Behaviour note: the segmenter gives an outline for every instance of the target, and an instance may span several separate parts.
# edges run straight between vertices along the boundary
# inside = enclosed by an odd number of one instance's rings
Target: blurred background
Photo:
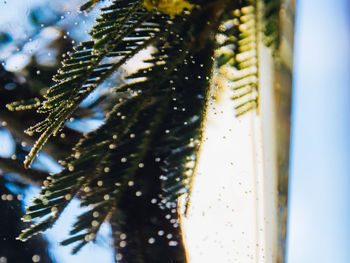
[[[75,218],[76,214],[82,212],[78,200],[73,200],[64,214],[53,228],[40,237],[24,242],[15,240],[21,230],[29,225],[19,221],[24,211],[24,205],[29,205],[31,201],[39,192],[39,187],[28,187],[27,182],[18,182],[13,175],[19,167],[30,147],[27,143],[32,143],[34,138],[25,135],[23,131],[40,119],[33,119],[33,111],[9,112],[5,107],[6,103],[16,100],[32,97],[41,97],[52,83],[51,78],[56,71],[63,54],[71,50],[75,43],[89,39],[88,32],[94,22],[97,12],[91,12],[88,17],[78,11],[81,1],[20,0],[22,1],[0,1],[0,106],[0,159],[1,171],[5,176],[0,176],[0,207],[1,211],[0,224],[0,263],[53,262],[61,263],[78,262],[103,262],[110,263],[114,262],[114,252],[110,245],[112,241],[110,226],[105,223],[95,245],[90,244],[75,256],[71,255],[72,247],[64,247],[58,244],[67,237]],[[103,85],[84,101],[82,106],[68,123],[64,131],[65,136],[61,136],[52,140],[33,166],[46,176],[47,172],[58,173],[62,167],[48,155],[58,160],[63,159],[82,134],[99,126],[103,122],[104,114],[103,109],[95,107],[94,102],[98,99],[103,99],[107,86]]]
[[[292,123],[290,191],[289,205],[288,252],[288,263],[325,262],[336,262],[342,263],[349,262],[350,254],[350,172],[350,62],[350,2],[346,0],[333,1],[327,0],[314,1],[306,0],[297,0],[295,33],[293,110]]]
[[[350,39],[350,5],[348,0],[333,1],[329,0],[312,1],[308,0],[297,0],[296,8],[294,77],[290,185],[287,257],[289,263],[329,262],[348,263],[350,256],[350,194],[348,190],[350,185]],[[3,166],[10,165],[9,171],[1,171],[10,175],[16,162],[21,163],[29,147],[24,141],[29,138],[21,138],[20,132],[37,120],[29,120],[27,113],[12,115],[3,107],[6,103],[30,96],[42,96],[50,82],[50,78],[55,72],[62,54],[71,49],[75,42],[88,39],[87,31],[93,23],[96,12],[89,13],[89,18],[77,11],[81,1],[59,1],[37,0],[5,1],[0,0],[0,112],[0,161]],[[73,202],[54,228],[43,235],[45,239],[39,238],[24,244],[14,239],[23,227],[23,223],[7,219],[18,217],[23,213],[24,203],[28,204],[38,191],[39,187],[28,187],[25,182],[21,183],[12,180],[13,176],[0,176],[0,208],[2,212],[0,220],[0,263],[18,263],[2,256],[11,249],[16,255],[22,253],[23,257],[20,262],[55,262],[59,263],[80,262],[92,263],[98,261],[105,263],[114,262],[114,252],[109,247],[111,240],[110,226],[105,225],[96,244],[90,244],[74,257],[70,255],[71,248],[57,245],[67,236],[71,225],[74,221],[72,213],[77,214],[78,202]],[[57,138],[51,144],[52,149],[59,145],[62,149],[68,149],[79,137],[81,133],[95,128],[102,123],[103,114],[99,114],[93,102],[103,97],[107,86],[102,86],[83,103],[83,107],[68,124],[66,130],[67,138]],[[33,166],[42,171],[58,172],[61,167],[46,155],[42,153]],[[56,152],[54,157],[61,158],[65,150],[61,154]],[[16,126],[12,125],[15,120],[20,123]],[[7,163],[8,158],[15,163]],[[11,136],[16,135],[18,140]]]

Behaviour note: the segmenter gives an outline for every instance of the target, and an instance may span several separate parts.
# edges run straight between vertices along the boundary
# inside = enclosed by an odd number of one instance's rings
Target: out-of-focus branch
[[[35,136],[29,136],[23,132],[33,124],[33,114],[20,112],[10,112],[6,109],[0,112],[0,121],[6,123],[6,128],[14,137],[31,145],[33,145],[38,138]],[[83,135],[79,132],[65,127],[61,133],[65,135],[61,137],[54,137],[50,140],[46,144],[42,151],[46,153],[52,157],[57,160],[62,159],[68,156],[74,146]]]
[[[21,179],[22,179],[27,183],[39,186],[41,186],[43,182],[49,175],[47,172],[39,170],[30,169],[26,169],[24,168],[22,163],[16,160],[13,160],[8,158],[4,158],[0,157],[0,168],[3,172],[4,173],[0,173],[0,175],[4,175],[6,173],[15,173],[20,175]]]
[[[33,110],[10,112],[5,106],[5,105],[14,101],[30,99],[37,96],[39,94],[34,94],[26,82],[21,81],[16,75],[11,72],[9,72],[0,66],[0,120],[11,133],[14,137],[29,144],[34,144],[37,138],[36,136],[29,136],[23,132],[25,130],[36,123],[40,122],[43,118],[43,116],[39,114],[33,114]],[[64,128],[62,132],[65,136],[52,138],[43,149],[43,151],[51,156],[56,160],[65,158],[70,154],[72,149],[81,137],[81,133],[77,131],[68,128]],[[11,84],[11,89],[6,88]]]

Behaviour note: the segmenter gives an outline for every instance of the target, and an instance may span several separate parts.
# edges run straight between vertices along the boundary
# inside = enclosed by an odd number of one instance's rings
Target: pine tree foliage
[[[222,42],[222,52],[219,51],[219,72],[223,74],[228,80],[233,82],[234,95],[233,99],[235,99],[237,103],[235,107],[237,117],[253,109],[257,108],[258,102],[258,59],[257,22],[257,14],[256,10],[257,6],[252,5],[249,1],[243,1],[239,9],[236,9],[232,14],[232,19],[226,22],[221,26]],[[223,84],[218,81],[219,86]],[[227,54],[227,50],[232,54]]]
[[[148,47],[153,47],[152,58],[145,61],[148,65],[126,77],[125,84],[115,87],[113,91],[119,99],[107,114],[104,125],[84,136],[75,147],[71,156],[62,161],[64,168],[62,172],[50,176],[45,182],[39,196],[27,210],[24,220],[43,219],[22,232],[19,238],[25,240],[51,227],[73,197],[79,197],[82,206],[90,208],[85,213],[79,216],[70,233],[71,237],[63,241],[62,245],[77,244],[73,251],[77,252],[88,242],[95,239],[102,224],[108,220],[122,233],[127,233],[133,253],[128,250],[123,254],[133,255],[142,254],[139,259],[129,262],[167,262],[151,254],[163,254],[143,245],[159,232],[160,227],[167,228],[175,224],[166,223],[155,215],[173,211],[177,221],[177,200],[180,195],[189,193],[201,142],[207,102],[211,85],[214,60],[216,69],[234,84],[237,115],[241,115],[258,106],[258,44],[261,31],[266,32],[270,46],[276,37],[275,16],[269,14],[277,5],[277,1],[183,1],[177,0],[171,1],[115,0],[109,5],[101,9],[101,13],[90,33],[92,40],[84,42],[74,48],[74,52],[68,54],[54,78],[57,83],[48,90],[44,101],[40,102],[36,99],[24,102],[17,102],[7,105],[9,109],[16,110],[38,107],[38,112],[46,115],[45,119],[27,130],[28,134],[41,133],[40,137],[25,160],[25,166],[29,167],[42,147],[50,137],[59,134],[65,122],[79,106],[82,101],[126,62],[140,51]],[[89,10],[101,1],[89,0],[82,6],[81,10]],[[166,8],[172,2],[183,5],[181,9],[171,12]],[[143,219],[136,219],[131,229],[124,220],[132,215]],[[266,6],[266,19],[261,19],[260,6]],[[176,243],[181,243],[181,232],[174,231]],[[262,28],[260,20],[267,21],[266,27]],[[156,203],[156,208],[142,209]],[[184,258],[179,257],[176,262],[183,262]],[[123,251],[123,245],[117,249]]]
[[[95,40],[84,42],[75,48],[75,52],[69,55],[69,57],[63,61],[63,65],[53,79],[59,83],[49,89],[45,97],[46,99],[39,108],[37,112],[49,114],[45,120],[30,128],[26,131],[29,135],[38,132],[42,134],[32,149],[25,162],[25,166],[29,167],[37,154],[50,136],[59,134],[65,122],[72,114],[83,100],[100,84],[105,80],[128,59],[149,45],[161,32],[156,24],[152,23],[152,18],[147,18],[151,15],[143,9],[142,1],[134,1],[117,1],[109,7],[103,9],[97,25],[91,31],[91,35]],[[113,59],[118,60],[112,64]]]
[[[81,241],[74,252],[93,238],[101,225],[111,214],[116,207],[123,191],[132,184],[136,173],[145,166],[143,162],[150,150],[164,173],[163,177],[164,200],[175,201],[178,196],[187,191],[186,177],[192,173],[195,152],[198,148],[201,134],[202,112],[206,103],[211,65],[211,55],[198,56],[194,50],[206,43],[199,43],[191,37],[198,34],[207,27],[205,23],[192,23],[183,17],[176,18],[174,22],[167,21],[163,15],[153,15],[141,29],[133,32],[132,39],[127,41],[137,44],[145,38],[149,39],[151,34],[161,32],[158,28],[162,27],[162,33],[168,34],[167,38],[161,37],[157,44],[157,50],[150,61],[150,67],[143,69],[127,78],[132,79],[144,78],[144,81],[132,81],[128,84],[117,89],[116,92],[129,92],[129,97],[115,106],[106,118],[106,124],[90,134],[77,145],[73,156],[66,160],[66,170],[49,178],[49,183],[41,192],[42,196],[34,201],[35,205],[29,208],[25,219],[28,220],[49,215],[49,218],[37,224],[21,234],[20,238],[24,239],[52,225],[72,197],[80,193],[83,206],[93,206],[93,209],[80,216],[71,233],[76,234],[83,230],[87,231],[64,241],[63,244],[69,244],[76,241]],[[109,44],[103,37],[93,46],[91,41],[82,44],[98,50],[102,42]],[[47,98],[66,95],[64,93],[56,93],[56,85],[48,91]],[[64,70],[75,57],[77,53],[86,51],[80,48],[69,59],[64,61]],[[111,36],[98,33],[103,29],[98,25],[91,31],[106,38]],[[41,108],[47,110],[50,104],[46,100]],[[197,12],[195,19],[203,12]],[[41,123],[35,129],[42,129]],[[170,28],[175,23],[177,28]],[[89,57],[93,51],[88,50]],[[119,46],[118,55],[122,52]],[[55,75],[61,77],[64,73]]]
[[[229,85],[233,87],[234,93],[233,99],[237,102],[235,108],[237,117],[242,115],[254,109],[258,109],[259,103],[259,45],[262,40],[266,46],[271,46],[276,45],[278,35],[277,30],[278,19],[279,1],[263,1],[241,0],[237,9],[233,11],[229,18],[221,26],[218,36],[219,48],[216,55],[218,72],[221,77],[219,77],[217,83],[219,87],[223,85]]]

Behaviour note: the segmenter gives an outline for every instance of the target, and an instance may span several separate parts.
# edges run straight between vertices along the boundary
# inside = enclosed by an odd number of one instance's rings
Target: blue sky
[[[350,195],[348,189],[350,185],[350,140],[349,136],[350,128],[350,17],[348,0],[321,0],[317,1],[305,0],[298,0],[297,7],[294,77],[292,141],[290,185],[288,244],[288,263],[332,262],[339,263],[348,263],[350,256]],[[69,258],[69,249],[61,247],[59,251],[55,245],[56,254],[61,254],[56,262],[93,262],[103,258],[104,263],[112,262],[112,253],[103,246],[95,246],[84,249],[78,258]],[[18,1],[7,1],[6,5],[0,0],[0,24],[13,17],[21,17],[27,13],[27,9],[18,9]],[[61,238],[59,232],[73,222],[68,218],[63,220],[57,232],[50,232],[48,236]],[[30,3],[42,1],[21,0],[22,7],[28,7]],[[109,231],[106,227],[105,234]]]
[[[288,263],[330,262],[343,263],[349,262],[350,254],[350,196],[349,192],[350,180],[349,172],[350,168],[350,113],[350,16],[349,1],[345,0],[332,1],[328,0],[315,1],[303,0],[297,2],[296,36],[295,47],[294,82],[291,173],[290,183]]]

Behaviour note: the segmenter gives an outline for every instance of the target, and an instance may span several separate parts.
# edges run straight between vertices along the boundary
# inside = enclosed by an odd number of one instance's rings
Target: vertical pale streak
[[[182,218],[183,231],[190,263],[213,262],[227,263],[232,262],[257,262],[261,251],[266,251],[264,239],[260,235],[263,217],[261,213],[261,200],[257,195],[260,189],[257,184],[258,174],[262,169],[261,154],[261,145],[256,145],[260,138],[260,123],[259,118],[255,112],[251,112],[238,119],[234,116],[231,87],[227,87],[219,92],[217,100],[210,105],[207,116],[207,128],[197,171],[193,186],[191,201],[187,217]]]
[[[260,76],[259,82],[260,86],[260,114],[263,148],[263,174],[257,183],[260,188],[260,192],[258,194],[259,198],[263,199],[263,212],[264,218],[263,226],[264,232],[261,233],[266,243],[266,247],[265,260],[258,261],[276,263],[277,237],[277,180],[276,147],[276,140],[275,125],[276,121],[274,113],[275,112],[275,106],[273,97],[273,65],[272,52],[261,43],[260,44],[260,58],[259,62]]]
[[[290,103],[292,84],[292,64],[294,12],[295,1],[285,0],[282,4],[282,9],[280,13],[280,28],[281,34],[280,43],[274,59],[271,49],[265,48],[261,42],[259,48],[260,113],[259,117],[255,112],[250,112],[237,119],[234,115],[234,104],[231,99],[232,93],[230,85],[218,92],[216,101],[212,101],[208,109],[206,129],[202,146],[197,172],[194,180],[191,201],[187,217],[182,216],[182,222],[185,242],[190,263],[215,262],[226,263],[230,262],[279,263],[285,262],[285,253],[289,160],[290,122]]]

